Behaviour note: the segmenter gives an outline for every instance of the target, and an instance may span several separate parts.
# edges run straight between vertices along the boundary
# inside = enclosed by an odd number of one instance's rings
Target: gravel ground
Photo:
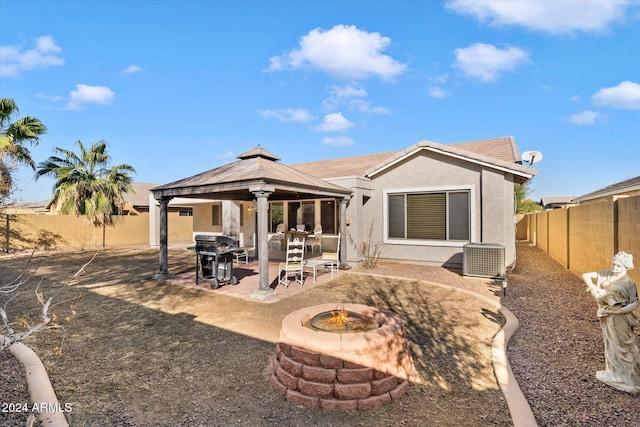
[[[508,357],[517,380],[540,426],[640,426],[640,395],[631,395],[614,389],[596,380],[594,373],[604,367],[602,336],[596,316],[596,303],[586,291],[580,278],[572,274],[540,250],[526,243],[517,243],[518,260],[515,269],[508,274],[508,287],[504,298],[500,287],[479,286],[476,280],[460,278],[459,273],[439,268],[403,264],[381,263],[375,272],[379,274],[388,274],[433,281],[471,290],[496,299],[502,298],[504,305],[518,317],[521,325],[509,343]],[[8,352],[0,352],[0,364],[3,386],[0,390],[0,403],[28,401],[27,388],[22,385],[23,371]],[[0,425],[24,425],[26,418],[23,414],[0,413]]]
[[[633,427],[640,426],[640,394],[633,395],[619,391],[602,383],[595,378],[596,371],[604,369],[604,353],[601,329],[596,315],[597,305],[580,278],[567,270],[538,248],[524,243],[519,243],[517,249],[518,260],[514,271],[508,275],[509,283],[504,303],[519,319],[521,325],[510,341],[508,348],[508,358],[520,386],[532,409],[539,426],[618,426]],[[640,335],[635,342],[640,348]],[[605,269],[611,266],[601,266]]]

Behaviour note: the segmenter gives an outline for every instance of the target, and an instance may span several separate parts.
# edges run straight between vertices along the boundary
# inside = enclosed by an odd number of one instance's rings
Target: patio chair
[[[335,252],[322,252],[322,256],[321,258],[323,262],[330,265],[331,275],[333,278],[334,270],[338,270],[339,261],[340,241],[341,236],[342,235],[338,234],[337,245]]]
[[[279,223],[276,229],[277,234],[273,235],[269,241],[269,249],[277,249],[278,251],[282,251],[282,244],[284,241],[284,232],[286,231],[286,227],[283,223]]]
[[[304,281],[304,261],[305,241],[304,239],[300,240],[296,238],[287,242],[287,249],[285,262],[280,262],[278,274],[278,283],[288,287],[290,282],[290,277],[293,277],[294,281],[298,283],[302,286]]]
[[[239,265],[243,263],[248,265],[248,254],[247,250],[243,248],[243,252],[234,252],[234,256],[237,264]]]
[[[314,254],[316,250],[321,253],[322,227],[319,223],[315,227],[313,236],[307,239],[306,247],[310,249]]]

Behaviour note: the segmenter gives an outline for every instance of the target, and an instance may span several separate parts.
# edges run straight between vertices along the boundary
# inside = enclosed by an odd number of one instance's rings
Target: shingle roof
[[[612,184],[608,186],[590,193],[580,196],[574,199],[574,201],[579,202],[585,201],[605,196],[622,194],[633,191],[640,191],[640,175],[620,182]]]
[[[343,195],[350,194],[349,190],[275,161],[277,157],[269,153],[267,158],[261,155],[249,156],[244,153],[239,160],[196,175],[153,188],[154,196],[177,196],[194,197],[198,195],[227,192],[241,200],[245,197],[248,201],[252,196],[249,188],[267,185],[274,186],[276,190],[297,193]]]
[[[131,184],[135,192],[127,192],[123,194],[125,202],[130,204],[133,206],[149,206],[149,193],[151,189],[157,186],[157,184],[144,183],[138,182],[134,182]]]
[[[521,161],[521,158],[516,145],[515,140],[512,136],[504,137],[451,144],[452,146],[479,154],[498,159],[511,163],[517,163]]]
[[[291,167],[323,179],[347,176],[366,176],[371,170],[390,162],[394,161],[416,148],[417,144],[404,150],[334,159],[293,164]],[[513,137],[499,137],[497,138],[466,142],[445,145],[436,143],[430,143],[439,146],[444,150],[459,153],[471,157],[513,168],[524,168],[518,164],[521,160],[515,141]],[[530,173],[536,171],[526,167],[525,171]]]

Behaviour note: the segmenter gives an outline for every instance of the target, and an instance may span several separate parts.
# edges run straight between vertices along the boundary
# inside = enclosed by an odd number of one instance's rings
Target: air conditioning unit
[[[505,249],[503,245],[492,243],[468,243],[463,246],[463,276],[490,278],[497,278],[506,279],[505,254]]]

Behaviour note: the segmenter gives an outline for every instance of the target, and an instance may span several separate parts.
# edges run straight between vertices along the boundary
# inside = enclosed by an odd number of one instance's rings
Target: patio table
[[[304,269],[310,269],[313,276],[313,282],[316,283],[316,281],[317,271],[318,267],[324,267],[326,268],[331,262],[324,261],[322,260],[313,259],[305,261]]]

